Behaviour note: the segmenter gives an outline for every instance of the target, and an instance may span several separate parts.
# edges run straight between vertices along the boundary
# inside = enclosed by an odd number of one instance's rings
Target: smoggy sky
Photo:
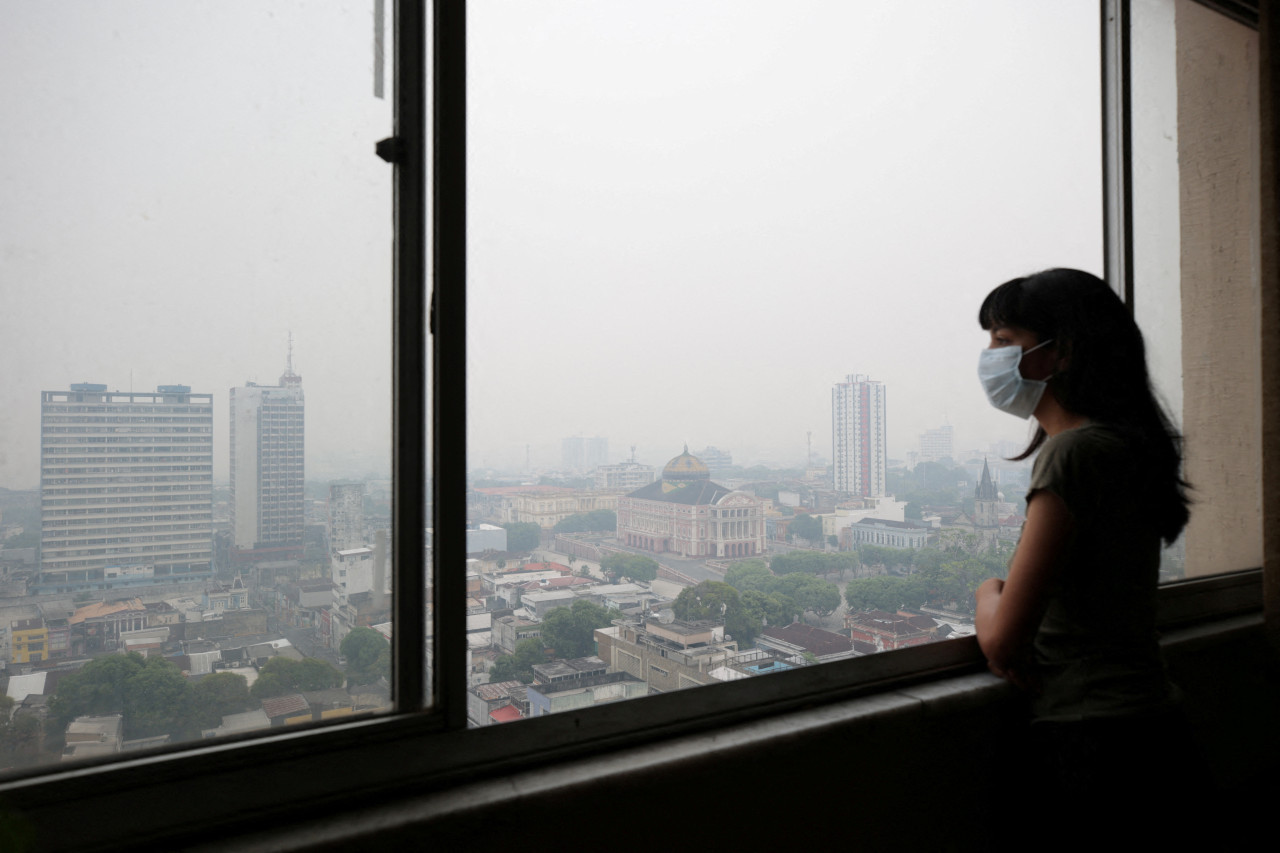
[[[1056,264],[1102,272],[1097,5],[1079,2],[924,3],[920,20],[893,3],[526,1],[471,3],[469,137],[469,459],[476,465],[524,467],[557,466],[563,436],[608,435],[613,454],[661,464],[686,442],[729,449],[740,463],[801,464],[808,430],[816,453],[830,457],[830,386],[850,372],[887,383],[890,454],[904,456],[922,430],[950,421],[962,449],[1026,436],[1025,424],[989,409],[974,376],[984,337],[973,317],[984,293],[1009,277]],[[20,2],[0,1],[0,355],[6,368],[0,418],[0,487],[29,488],[38,484],[39,392],[86,380],[139,391],[178,382],[215,395],[215,479],[226,478],[226,389],[249,380],[272,383],[283,370],[289,331],[307,397],[308,477],[356,476],[389,468],[391,169],[373,155],[373,143],[391,132],[391,102],[373,97],[373,2]]]

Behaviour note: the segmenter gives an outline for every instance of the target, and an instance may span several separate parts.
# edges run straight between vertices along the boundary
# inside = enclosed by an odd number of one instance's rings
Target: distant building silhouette
[[[230,448],[232,557],[235,562],[245,563],[263,560],[301,559],[303,552],[304,504],[304,397],[300,376],[293,371],[291,349],[289,359],[277,386],[262,386],[251,383],[230,390]]]
[[[577,436],[562,439],[562,466],[566,471],[584,473],[592,471],[599,466],[608,464],[608,439],[604,437],[587,437]]]
[[[860,374],[852,374],[834,386],[832,393],[832,425],[835,490],[853,495],[878,497],[886,494],[887,455],[886,436],[886,390],[883,384]]]

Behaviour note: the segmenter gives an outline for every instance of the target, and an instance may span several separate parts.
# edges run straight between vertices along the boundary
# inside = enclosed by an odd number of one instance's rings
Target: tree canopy
[[[803,514],[796,516],[790,523],[787,529],[789,534],[814,543],[819,543],[823,541],[823,532],[821,519],[811,515]]]
[[[553,649],[555,658],[566,659],[584,657],[595,653],[594,630],[612,625],[612,615],[608,609],[581,598],[569,607],[559,607],[550,611],[543,619],[541,636],[542,646]]]
[[[604,572],[612,572],[619,576],[629,578],[634,581],[650,582],[657,578],[659,564],[651,558],[641,555],[625,553],[613,553],[604,557],[599,564]]]
[[[51,715],[61,729],[78,716],[124,715],[124,736],[129,739],[168,734],[177,741],[198,736],[202,721],[191,685],[175,664],[162,658],[144,658],[135,652],[124,655],[109,655],[91,661],[77,673],[63,679],[49,704]]]
[[[709,620],[723,623],[728,634],[742,646],[750,644],[759,633],[763,626],[755,614],[749,613],[736,589],[726,583],[717,581],[704,581],[699,584],[682,590],[673,604],[673,612],[677,618],[688,621]]]
[[[569,516],[557,523],[552,530],[557,533],[580,532],[614,532],[617,527],[616,513],[611,510],[601,509]]]
[[[251,696],[256,699],[263,699],[305,691],[320,690],[342,686],[344,679],[343,673],[326,661],[314,658],[305,658],[300,661],[278,656],[272,658],[260,669],[258,677],[250,689]]]
[[[507,552],[526,552],[531,551],[539,546],[541,541],[541,528],[537,524],[529,522],[513,522],[500,525],[507,531]]]
[[[367,627],[359,627],[354,629],[344,637],[340,645],[340,653],[347,659],[347,672],[352,683],[361,684],[372,683],[383,677],[389,677],[390,669],[390,645],[384,636],[379,632]]]
[[[774,574],[762,559],[747,559],[736,563],[729,568],[725,574],[725,582],[742,592],[749,590],[763,591],[769,588],[774,580]]]
[[[533,681],[532,666],[546,661],[542,640],[537,639],[526,639],[516,643],[514,655],[498,655],[489,673],[490,683],[514,680],[527,684]]]

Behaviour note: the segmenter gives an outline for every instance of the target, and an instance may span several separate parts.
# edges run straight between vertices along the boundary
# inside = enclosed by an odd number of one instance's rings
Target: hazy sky
[[[662,463],[681,447],[717,444],[745,463],[799,464],[809,429],[816,452],[830,456],[830,386],[851,372],[887,383],[890,453],[903,456],[923,429],[951,421],[963,448],[1026,435],[1026,425],[988,408],[974,376],[983,336],[973,319],[983,294],[1010,276],[1057,264],[1101,271],[1097,5],[1089,2],[802,3],[513,0],[470,4],[470,459],[476,465],[523,465],[526,443],[535,466],[556,466],[563,436],[607,435],[616,458],[636,443],[641,460]],[[391,132],[391,103],[373,97],[372,2],[0,2],[0,351],[5,377],[0,409],[0,486],[31,487],[38,483],[39,392],[86,380],[139,391],[178,382],[215,395],[215,478],[226,478],[226,389],[250,379],[270,384],[282,373],[289,330],[307,397],[308,477],[329,478],[387,467],[390,400],[391,168],[373,156],[373,143]]]
[[[274,385],[284,369],[288,334],[294,332],[294,368],[302,375],[307,401],[308,475],[325,476],[324,456],[349,458],[357,471],[388,468],[391,167],[374,157],[373,143],[391,133],[391,103],[373,97],[373,0],[352,3],[242,2],[0,2],[0,289],[0,350],[5,368],[0,424],[0,486],[30,487],[38,483],[39,393],[86,381],[145,391],[176,382],[215,395],[215,478],[227,477],[228,388],[249,380]]]
[[[737,461],[799,464],[811,429],[815,451],[830,457],[830,387],[848,373],[863,373],[887,383],[890,452],[897,457],[915,448],[919,432],[950,420],[961,448],[1026,437],[1026,425],[989,408],[975,378],[978,350],[986,343],[974,317],[984,293],[1007,278],[1059,264],[1101,272],[1100,146],[1097,5],[1089,2],[859,3],[644,2],[477,3],[470,26],[471,461],[483,464],[522,464],[527,441],[535,464],[559,464],[559,438],[575,434],[608,436],[615,457],[637,443],[641,460],[660,464],[688,443],[730,449]]]

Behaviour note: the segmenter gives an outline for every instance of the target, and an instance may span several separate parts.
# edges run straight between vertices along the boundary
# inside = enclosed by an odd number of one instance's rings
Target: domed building
[[[711,481],[708,466],[685,450],[667,463],[659,480],[619,498],[617,510],[617,537],[623,544],[657,553],[674,553],[691,558],[728,558],[757,556],[765,551],[764,503],[746,492],[733,491]]]

